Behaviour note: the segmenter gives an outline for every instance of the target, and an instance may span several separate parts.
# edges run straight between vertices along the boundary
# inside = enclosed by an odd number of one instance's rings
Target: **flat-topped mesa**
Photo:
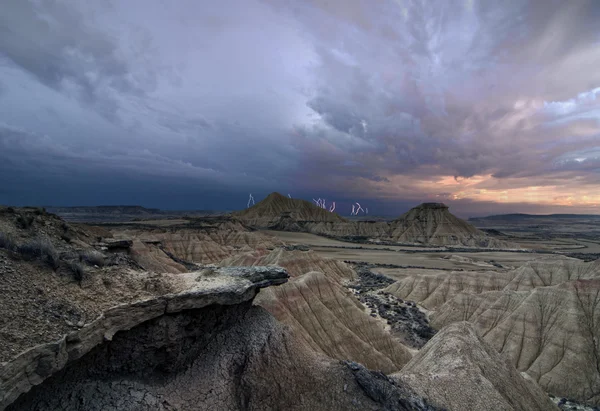
[[[60,339],[41,344],[22,352],[0,365],[0,410],[4,409],[21,395],[61,370],[66,366],[105,342],[111,341],[116,333],[127,330],[164,315],[199,309],[214,305],[225,306],[236,305],[252,301],[261,288],[282,284],[288,281],[289,275],[286,269],[276,266],[228,267],[205,266],[201,271],[178,274],[164,274],[160,279],[169,284],[172,292],[145,299],[117,305],[103,311],[101,315],[78,330],[64,335]]]
[[[431,203],[423,203],[413,208],[399,217],[390,224],[390,237],[395,241],[405,243],[414,243],[441,246],[452,246],[498,248],[519,248],[489,236],[474,226],[450,213],[448,206],[442,203]]]

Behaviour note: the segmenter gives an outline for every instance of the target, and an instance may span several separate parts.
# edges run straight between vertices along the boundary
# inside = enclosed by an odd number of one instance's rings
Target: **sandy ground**
[[[277,237],[286,242],[305,244],[324,257],[342,260],[360,261],[369,263],[424,267],[430,269],[496,270],[501,269],[494,266],[490,266],[488,262],[492,260],[507,267],[517,267],[532,259],[539,257],[540,255],[505,251],[463,252],[450,251],[444,252],[426,252],[432,248],[418,248],[410,247],[366,245],[343,242],[307,233],[282,232],[276,231],[265,231],[265,233]],[[470,258],[473,262],[454,261],[443,257],[454,255]],[[341,247],[350,247],[363,246],[363,249],[341,248],[332,248],[332,246]],[[393,251],[382,250],[381,248],[389,248]]]
[[[319,236],[314,234],[307,233],[289,232],[266,230],[262,230],[265,234],[279,237],[282,240],[291,243],[298,243],[312,246],[333,247],[341,246],[346,247],[360,247],[372,249],[391,249],[396,251],[399,250],[431,250],[436,248],[430,247],[395,246],[386,245],[350,243]]]

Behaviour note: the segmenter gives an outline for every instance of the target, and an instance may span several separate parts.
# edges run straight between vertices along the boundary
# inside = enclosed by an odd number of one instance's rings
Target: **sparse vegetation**
[[[0,232],[0,248],[2,248],[10,251],[14,251],[16,248],[16,244],[14,240],[10,234],[2,232]]]
[[[67,266],[72,273],[73,274],[73,278],[80,283],[82,282],[85,276],[86,272],[85,268],[84,267],[80,262],[74,260],[67,262]]]
[[[61,234],[61,239],[67,243],[71,243],[72,239],[72,236],[70,232],[63,232],[65,233]]]
[[[79,257],[81,261],[89,265],[94,265],[102,268],[105,264],[105,256],[100,252],[96,250],[86,250],[81,252]]]
[[[55,271],[60,266],[60,259],[59,254],[55,247],[49,240],[45,239],[36,238],[15,248],[15,251],[25,259],[30,260],[38,259],[43,261]]]
[[[25,215],[21,214],[17,216],[16,223],[19,228],[23,229],[27,229],[31,227],[35,218],[33,215]]]

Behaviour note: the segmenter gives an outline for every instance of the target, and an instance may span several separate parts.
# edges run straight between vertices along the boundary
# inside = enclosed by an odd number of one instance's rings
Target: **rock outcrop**
[[[409,387],[354,363],[335,361],[316,353],[263,309],[252,305],[252,300],[260,288],[286,281],[287,274],[284,269],[273,267],[211,268],[200,272],[172,276],[178,292],[110,309],[93,322],[57,341],[33,348],[0,367],[0,410],[54,410],[58,409],[105,410],[253,410],[276,409],[309,410],[436,410]]]
[[[479,337],[470,323],[460,322],[444,328],[426,344],[400,372],[392,376],[412,387],[419,394],[435,405],[451,410],[489,410],[508,411],[525,410],[538,411],[558,410],[546,394],[533,382],[527,380],[493,348]]]
[[[495,248],[519,248],[515,245],[511,245],[505,242],[491,237],[467,222],[451,214],[444,203],[424,203],[408,211],[390,224],[390,236],[392,240],[403,243],[415,243],[442,246],[453,246]]]
[[[69,363],[77,360],[105,341],[110,341],[117,332],[130,329],[142,323],[163,315],[200,308],[215,304],[230,305],[252,300],[260,288],[287,282],[288,274],[284,269],[275,267],[236,268],[221,268],[218,272],[211,270],[193,273],[181,274],[170,278],[174,292],[153,298],[126,304],[119,305],[104,311],[101,315],[78,330],[65,335],[58,340],[39,345],[23,352],[0,365],[0,407],[5,407],[18,397],[53,374],[61,370]]]

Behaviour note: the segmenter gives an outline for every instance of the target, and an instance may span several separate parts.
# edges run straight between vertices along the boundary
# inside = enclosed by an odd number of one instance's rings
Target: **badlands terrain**
[[[54,209],[67,220],[40,208],[0,207],[0,363],[0,410],[278,410],[513,410],[594,409],[600,405],[600,264],[596,238],[589,219],[568,231],[569,223],[520,223],[511,218],[465,221],[455,217],[444,203],[425,203],[393,219],[348,219],[309,203],[274,193],[250,208],[232,213],[164,213],[139,208],[115,209]]]

